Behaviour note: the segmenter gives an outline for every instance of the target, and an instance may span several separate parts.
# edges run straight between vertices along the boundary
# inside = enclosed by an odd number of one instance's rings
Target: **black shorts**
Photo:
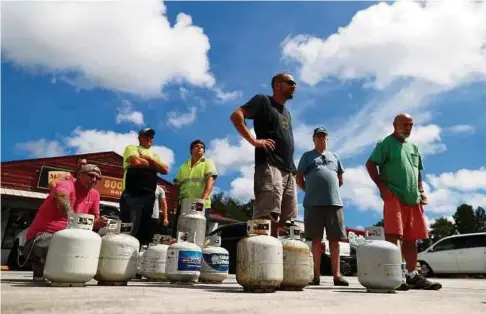
[[[155,193],[152,193],[143,195],[133,195],[123,192],[120,199],[120,220],[124,223],[133,223],[131,235],[138,239],[141,245],[147,245],[152,241],[153,233],[154,233],[152,216],[155,199]]]
[[[326,229],[326,236],[328,240],[343,240],[347,238],[344,222],[343,208],[339,206],[315,206],[304,209],[304,225],[306,238],[315,239],[322,239],[323,237],[324,229]]]

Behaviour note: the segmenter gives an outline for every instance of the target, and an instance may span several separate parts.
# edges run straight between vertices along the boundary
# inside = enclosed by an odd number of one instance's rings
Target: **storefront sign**
[[[115,197],[118,198],[121,196],[122,192],[122,179],[117,178],[113,177],[102,177],[100,181],[95,187],[97,189],[101,196],[111,197]]]
[[[63,168],[48,166],[42,166],[40,170],[38,184],[37,188],[43,188],[47,189],[50,182],[54,179],[59,177],[60,175],[68,173],[71,173],[75,170],[71,169]]]
[[[100,196],[115,198],[119,198],[122,193],[122,179],[114,177],[102,176],[101,180],[96,184],[95,188],[100,194]],[[42,166],[40,170],[38,185],[39,188],[43,188],[47,189],[49,183],[53,180],[57,178],[68,173],[74,174],[74,169],[68,169],[49,166]]]

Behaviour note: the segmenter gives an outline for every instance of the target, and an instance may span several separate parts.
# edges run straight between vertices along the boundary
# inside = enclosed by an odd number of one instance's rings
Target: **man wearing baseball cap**
[[[33,260],[33,271],[34,281],[44,281],[43,274],[44,264],[47,254],[52,236],[56,232],[67,228],[67,216],[74,213],[83,213],[95,215],[95,228],[99,228],[105,226],[107,221],[107,217],[100,217],[100,196],[98,191],[94,189],[101,177],[101,171],[98,166],[91,164],[86,164],[79,169],[78,173],[77,180],[63,180],[57,183],[40,207],[26,235],[26,242],[24,248],[24,253],[27,261],[30,256]]]
[[[306,238],[312,239],[312,250],[314,258],[314,278],[311,284],[316,285],[320,285],[320,279],[321,245],[324,234],[324,227],[326,230],[326,234],[329,241],[333,276],[335,286],[349,286],[348,282],[340,275],[340,253],[339,240],[343,240],[347,238],[344,222],[343,209],[343,203],[340,195],[339,188],[343,183],[343,166],[338,156],[334,153],[327,150],[328,131],[324,128],[320,127],[315,129],[313,135],[314,149],[303,154],[299,162],[296,179],[297,185],[305,192],[304,203],[304,222]]]
[[[124,222],[133,223],[131,234],[138,239],[142,246],[151,242],[154,230],[152,220],[152,215],[154,206],[157,183],[157,173],[165,175],[169,171],[168,167],[156,153],[151,149],[155,133],[153,129],[149,128],[145,128],[139,131],[138,136],[139,145],[128,145],[125,149],[123,156],[123,165],[124,173],[122,186],[123,192],[120,199],[120,219]]]

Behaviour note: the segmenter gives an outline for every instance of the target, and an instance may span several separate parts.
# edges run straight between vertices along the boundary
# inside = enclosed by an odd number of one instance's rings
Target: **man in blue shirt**
[[[299,162],[296,179],[297,184],[305,193],[304,202],[303,204],[305,209],[304,222],[306,238],[312,239],[312,249],[314,260],[314,278],[311,284],[316,285],[320,284],[321,245],[325,227],[330,249],[333,277],[335,286],[347,286],[350,284],[340,275],[340,255],[339,240],[343,240],[347,238],[344,224],[343,209],[343,205],[339,190],[339,188],[343,183],[343,166],[338,156],[334,153],[327,151],[327,138],[328,134],[325,128],[316,128],[313,135],[314,149],[303,154]]]

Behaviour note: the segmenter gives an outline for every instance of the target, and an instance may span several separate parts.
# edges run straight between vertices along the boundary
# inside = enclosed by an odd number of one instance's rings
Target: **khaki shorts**
[[[296,185],[293,173],[283,171],[271,165],[266,164],[255,167],[254,182],[254,186],[255,202],[253,212],[253,218],[270,218],[275,221],[279,220],[283,223],[288,220],[295,219],[297,215]]]
[[[329,240],[345,240],[347,237],[344,222],[343,208],[339,206],[312,206],[314,207],[305,208],[304,219],[305,237],[309,239],[323,239],[324,228],[326,231],[326,238]]]

